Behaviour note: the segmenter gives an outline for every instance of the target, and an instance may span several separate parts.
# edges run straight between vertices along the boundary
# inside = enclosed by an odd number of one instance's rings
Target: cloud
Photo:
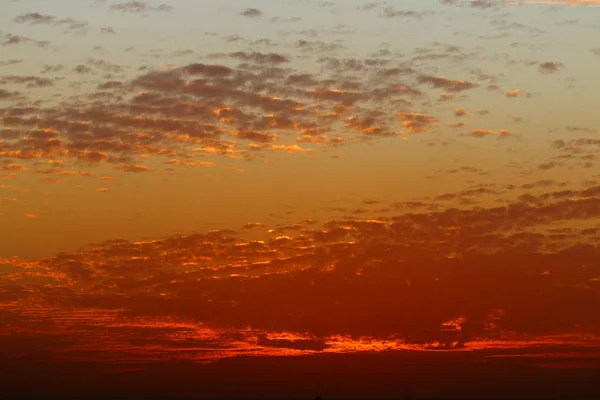
[[[544,62],[539,65],[539,68],[540,72],[547,74],[556,72],[564,66],[562,63],[550,62]]]
[[[168,161],[169,164],[178,165],[186,167],[192,167],[196,166],[205,167],[212,167],[216,166],[216,164],[212,162],[205,161],[185,160],[182,161],[180,160],[173,159]]]
[[[126,172],[139,173],[148,172],[152,170],[149,167],[141,165],[137,165],[126,164],[122,165],[119,165],[115,168]]]
[[[471,0],[470,7],[475,8],[485,9],[494,7],[498,5],[498,3],[494,1],[490,0]]]
[[[60,65],[44,65],[41,72],[42,74],[59,72],[64,69],[64,66],[59,64]]]
[[[6,322],[13,326],[39,327],[62,338],[65,347],[74,351],[81,344],[124,358],[144,357],[150,348],[158,359],[171,358],[174,350],[185,359],[210,361],[242,354],[280,355],[279,350],[333,353],[394,350],[529,349],[569,343],[584,343],[600,333],[597,318],[600,268],[594,262],[600,255],[597,231],[580,225],[600,216],[600,188],[591,187],[573,193],[542,192],[536,196],[536,205],[518,200],[502,206],[481,206],[467,209],[448,206],[435,210],[413,207],[384,219],[357,219],[355,215],[319,224],[308,221],[274,230],[259,222],[247,223],[243,228],[266,236],[248,240],[238,231],[214,231],[139,241],[116,239],[92,245],[87,249],[35,260],[9,259],[16,273],[2,276],[2,296],[10,296],[11,306],[2,310]],[[463,197],[501,196],[502,191],[481,187],[437,196],[445,203]],[[539,181],[534,186],[542,189],[551,188],[551,182]],[[185,350],[200,347],[211,350],[206,354]],[[571,226],[557,230],[557,226],[570,222]]]
[[[427,132],[430,128],[430,127],[439,125],[439,122],[437,118],[417,113],[397,113],[397,118],[401,123],[404,129],[403,133],[416,133]]]
[[[2,166],[2,169],[8,171],[21,172],[29,170],[25,167],[25,166],[17,164],[6,164]]]
[[[87,66],[83,65],[79,65],[74,68],[74,70],[75,72],[83,74],[85,73],[89,73],[91,70],[92,69]]]
[[[289,62],[288,58],[280,54],[274,53],[248,52],[238,51],[240,52],[234,52],[229,54],[230,57],[245,61],[250,61],[261,64],[279,64]]]
[[[86,32],[88,28],[88,22],[80,21],[70,18],[59,19],[53,16],[45,15],[35,12],[32,12],[24,14],[18,16],[13,19],[14,22],[20,24],[30,24],[39,25],[43,24],[48,25],[52,25],[58,27],[63,27],[70,31]]]
[[[538,169],[543,170],[549,170],[554,168],[560,164],[555,161],[550,161],[548,162],[542,163],[538,165]]]
[[[319,41],[298,40],[296,43],[296,47],[304,51],[317,52],[329,53],[346,48],[344,45],[338,42],[330,43]]]
[[[9,91],[4,89],[0,89],[0,100],[14,99],[18,98],[22,98],[23,96],[21,92],[13,91]]]
[[[310,152],[311,149],[306,148],[296,145],[283,145],[257,144],[253,143],[248,145],[248,148],[254,151],[260,150],[273,151],[280,151],[288,153],[303,152]]]
[[[115,4],[111,4],[110,7],[111,10],[130,13],[143,13],[147,11],[156,12],[171,12],[175,8],[169,5],[163,4],[157,6],[153,6],[149,3],[145,1],[130,1],[123,3]]]
[[[52,16],[44,15],[37,13],[27,13],[14,18],[13,21],[17,23],[27,23],[27,22],[35,24],[43,24],[52,23],[57,19]]]
[[[442,93],[441,93],[439,97],[439,101],[448,101],[453,99],[454,98],[454,94]]]
[[[567,126],[564,128],[569,132],[577,132],[594,133],[596,132],[596,130],[588,128],[583,127]]]
[[[97,88],[99,90],[104,90],[119,89],[124,87],[123,83],[118,81],[108,81],[98,85]]]
[[[16,102],[23,100],[31,102],[26,107],[11,105],[4,110],[3,125],[12,132],[24,132],[20,138],[12,134],[2,139],[0,154],[8,163],[23,165],[33,171],[52,169],[38,166],[50,160],[62,160],[73,167],[67,168],[79,175],[53,172],[49,178],[80,176],[79,173],[101,176],[100,168],[113,168],[125,172],[145,172],[151,169],[158,174],[174,174],[187,168],[203,168],[216,164],[219,156],[235,160],[268,160],[274,153],[294,154],[297,157],[330,157],[324,152],[336,146],[336,155],[343,155],[341,148],[414,133],[437,132],[441,117],[433,109],[421,84],[445,91],[440,95],[440,101],[447,101],[480,84],[468,80],[455,80],[423,72],[432,71],[421,65],[429,61],[423,57],[417,64],[412,57],[439,54],[428,48],[407,56],[379,50],[368,56],[337,56],[337,52],[345,43],[342,40],[320,41],[309,31],[291,40],[285,52],[264,50],[265,43],[259,44],[252,40],[236,42],[235,46],[190,63],[175,60],[173,65],[133,69],[127,65],[99,58],[83,58],[78,64],[41,64],[40,73],[56,75],[2,77],[6,85],[22,85],[32,88],[55,87],[52,101],[39,100],[33,90],[17,92],[12,89],[0,92],[1,96]],[[131,5],[120,11],[143,10],[149,3],[138,2],[115,4],[113,6]],[[440,54],[462,55],[462,50],[455,46],[443,45]],[[427,138],[427,142],[418,142],[422,147],[440,143],[450,145],[452,141]],[[84,91],[62,90],[73,85],[93,85]],[[74,77],[87,75],[93,80],[82,82]],[[450,127],[463,128],[461,123],[451,123]],[[506,133],[494,132],[495,137],[507,136]],[[269,49],[278,43],[268,42]]]
[[[470,136],[472,137],[481,138],[487,136],[494,136],[498,137],[498,139],[507,137],[512,136],[508,131],[504,130],[495,131],[489,130],[479,129],[475,129],[470,132]]]
[[[23,60],[19,59],[10,59],[8,60],[0,61],[0,66],[5,66],[18,64],[23,62]]]
[[[252,131],[243,131],[237,130],[230,133],[235,137],[239,138],[253,141],[261,143],[267,143],[276,141],[277,137],[275,135]]]
[[[239,14],[243,16],[255,18],[256,17],[260,17],[264,14],[263,13],[261,10],[254,8],[248,8]]]
[[[551,159],[523,159],[524,147],[504,149],[498,141],[494,147],[484,138],[517,136],[505,130],[467,128],[459,117],[475,114],[469,121],[485,118],[477,110],[489,107],[496,122],[504,120],[502,108],[478,102],[475,79],[496,90],[514,84],[510,57],[494,52],[492,58],[445,43],[400,55],[392,41],[369,49],[366,57],[353,50],[349,26],[292,31],[286,24],[292,20],[278,19],[282,42],[232,32],[237,38],[212,37],[222,53],[209,56],[155,43],[151,52],[140,46],[126,57],[82,58],[72,62],[45,57],[42,49],[34,64],[6,66],[1,83],[0,167],[7,178],[32,179],[33,195],[2,187],[2,212],[42,212],[44,224],[63,218],[52,209],[29,210],[41,180],[64,183],[65,191],[83,178],[99,182],[78,192],[81,196],[97,193],[96,202],[117,196],[121,172],[175,174],[190,168],[214,168],[215,181],[247,160],[274,161],[289,157],[327,175],[352,164],[360,176],[375,166],[355,161],[355,155],[371,146],[391,148],[403,139],[402,151],[427,165],[426,198],[412,198],[401,190],[402,202],[390,204],[379,194],[357,190],[358,197],[341,204],[318,204],[320,222],[282,220],[276,215],[262,222],[249,222],[237,230],[210,231],[134,240],[119,238],[42,258],[0,260],[0,315],[9,327],[11,345],[0,346],[17,355],[21,339],[37,345],[21,347],[24,354],[38,349],[51,360],[81,357],[127,361],[179,359],[207,362],[239,355],[306,355],[404,350],[438,351],[551,349],[554,345],[599,343],[581,335],[600,335],[598,299],[600,191],[596,184],[575,182],[563,187],[558,180],[527,178],[537,173],[552,177],[555,168],[594,161],[598,138],[577,138],[594,132],[564,123],[566,138],[552,136]],[[490,145],[497,151],[510,150],[501,169],[488,172],[461,162],[472,153],[485,160]],[[423,13],[380,5],[359,14],[391,25],[395,18],[419,18]],[[128,14],[170,10],[144,2],[112,3],[105,7]],[[476,11],[491,30],[507,30],[509,15]],[[427,145],[468,146],[447,149],[457,163],[446,163],[427,156]],[[402,176],[409,187],[414,170],[399,168],[379,176],[373,187],[399,184],[383,176]],[[22,51],[14,45],[35,45],[35,40],[2,33],[0,41],[7,51]],[[22,14],[22,23],[55,25],[57,17]],[[543,72],[557,72],[563,64],[537,61],[529,64]],[[489,61],[490,76],[472,68],[482,59]],[[467,7],[487,8],[492,2],[458,2]],[[485,142],[455,140],[460,132]],[[261,17],[261,10],[249,9],[241,15]],[[402,134],[427,133],[420,142]],[[517,88],[504,94],[509,97],[522,96]],[[432,193],[440,184],[454,188]],[[530,119],[523,108],[524,132]],[[442,104],[455,99],[472,103]],[[49,193],[55,185],[40,185]],[[286,193],[264,193],[273,198]]]
[[[11,75],[9,76],[3,76],[0,80],[0,84],[15,84],[24,85],[28,88],[41,88],[46,87],[53,86],[53,80],[46,78],[42,78],[34,76],[17,76]]]
[[[419,12],[412,10],[397,10],[390,6],[382,10],[381,16],[387,18],[405,17],[420,18],[427,13],[424,12]]]
[[[466,81],[453,80],[441,77],[437,77],[424,75],[418,77],[419,83],[434,85],[432,86],[436,88],[442,88],[450,92],[460,92],[478,87],[479,84]]]
[[[1,46],[10,46],[29,43],[36,45],[38,47],[45,48],[50,45],[50,41],[40,41],[34,40],[30,38],[18,35],[7,33],[9,34],[0,34],[0,37],[5,37],[0,43]]]

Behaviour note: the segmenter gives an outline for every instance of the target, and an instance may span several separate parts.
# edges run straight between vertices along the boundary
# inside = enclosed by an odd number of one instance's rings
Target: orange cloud
[[[479,138],[487,136],[497,136],[498,138],[502,138],[511,136],[511,135],[508,131],[504,130],[495,131],[489,130],[479,129],[475,129],[471,131],[470,136]]]
[[[435,126],[439,125],[438,119],[434,117],[416,113],[397,113],[396,117],[400,121],[405,129],[402,133],[418,133],[425,132],[429,130],[431,126]]]
[[[2,166],[2,168],[3,170],[20,172],[26,171],[28,170],[25,166],[16,164],[6,164]]]
[[[119,165],[115,168],[126,172],[140,173],[152,171],[149,167],[141,165],[135,165],[125,164],[123,165]]]
[[[267,143],[271,142],[276,141],[277,137],[275,135],[271,134],[252,131],[240,130],[236,130],[231,133],[232,136],[243,139],[254,141],[260,143]]]

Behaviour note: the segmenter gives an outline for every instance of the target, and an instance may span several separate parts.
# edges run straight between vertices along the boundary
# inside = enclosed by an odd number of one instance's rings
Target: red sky
[[[112,0],[47,2],[7,0],[0,18],[0,341],[0,364],[12,370],[5,396],[87,395],[143,395],[277,397],[399,397],[594,394],[593,374],[600,366],[600,193],[597,103],[599,58],[597,1],[289,1],[153,2]],[[178,389],[163,391],[158,381]]]

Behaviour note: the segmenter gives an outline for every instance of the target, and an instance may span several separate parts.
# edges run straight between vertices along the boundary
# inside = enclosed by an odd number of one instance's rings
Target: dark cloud
[[[385,4],[384,2],[369,2],[371,3],[366,3],[362,5],[357,7],[357,9],[362,10],[371,10],[376,8]]]
[[[50,73],[54,73],[59,72],[64,69],[64,66],[59,64],[60,65],[43,65],[43,67],[41,71],[39,71],[43,74]]]
[[[8,60],[0,61],[0,66],[5,66],[18,64],[23,62],[23,60],[19,59],[10,59]]]
[[[290,62],[288,58],[280,54],[275,53],[245,52],[239,51],[241,52],[234,52],[229,54],[230,57],[244,61],[250,61],[261,64],[278,64]]]
[[[26,37],[18,35],[7,33],[0,33],[0,40],[1,38],[0,45],[3,46],[7,46],[23,44],[30,43],[42,48],[46,48],[50,45],[50,41],[39,41]]]
[[[185,73],[191,75],[204,75],[210,77],[218,77],[225,76],[229,75],[233,73],[232,69],[222,65],[208,65],[197,63],[185,66],[182,70]]]
[[[13,22],[20,23],[46,24],[55,22],[56,18],[52,16],[39,14],[40,13],[29,13],[14,17]]]
[[[33,24],[39,24],[52,25],[58,27],[63,27],[70,31],[76,31],[83,32],[87,31],[88,27],[88,23],[83,21],[79,21],[71,18],[60,19],[56,17],[48,15],[45,15],[35,12],[31,13],[28,13],[17,16],[12,20],[16,23],[22,24],[26,23]]]
[[[565,66],[561,63],[551,62],[544,62],[539,65],[539,68],[540,72],[548,74],[549,73],[553,73],[558,71]]]
[[[97,89],[100,90],[106,90],[119,89],[123,87],[124,87],[123,83],[118,81],[108,81],[98,85]]]
[[[253,17],[253,18],[257,17],[261,17],[263,14],[264,13],[260,10],[255,8],[247,8],[247,9],[240,13],[240,15],[248,17]]]
[[[120,165],[116,167],[116,169],[125,171],[126,172],[140,173],[152,171],[149,167],[140,165],[131,165],[125,164],[127,165]]]
[[[239,138],[253,141],[261,143],[267,143],[276,141],[276,135],[252,131],[241,131],[237,130],[232,132],[232,136]]]
[[[545,162],[538,165],[538,169],[543,170],[550,170],[561,164],[554,161],[548,161],[550,162]]]
[[[433,87],[438,88],[442,88],[450,92],[462,92],[462,91],[475,88],[479,86],[478,84],[466,81],[453,80],[441,77],[437,77],[431,76],[423,75],[418,77],[418,82],[420,83],[433,85]]]
[[[152,6],[149,2],[143,1],[130,1],[123,3],[115,4],[111,4],[110,9],[112,10],[131,13],[143,13],[148,11],[155,12],[169,12],[175,9],[169,5],[163,4],[156,6]]]
[[[470,6],[473,8],[487,9],[488,8],[497,7],[499,3],[491,0],[471,0]]]
[[[4,76],[0,78],[0,85],[13,84],[24,85],[29,88],[39,88],[48,87],[53,85],[53,80],[46,78],[42,78],[34,76],[14,76]]]
[[[21,93],[17,91],[11,91],[3,89],[0,89],[0,100],[9,100],[23,97],[22,93]]]
[[[78,73],[85,74],[83,73],[87,73],[91,71],[91,68],[87,66],[83,65],[77,65],[73,70]]]
[[[423,12],[419,12],[412,10],[397,10],[390,6],[385,8],[382,12],[381,16],[387,18],[405,17],[420,18],[427,13]]]
[[[345,48],[344,44],[338,43],[328,43],[320,41],[314,41],[300,40],[296,42],[296,47],[302,50],[314,52],[325,52],[330,53]]]

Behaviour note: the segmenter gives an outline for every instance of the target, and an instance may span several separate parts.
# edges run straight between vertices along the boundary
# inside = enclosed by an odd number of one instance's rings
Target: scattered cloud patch
[[[261,10],[254,8],[248,8],[246,9],[240,13],[240,15],[253,18],[259,17],[263,16],[263,12]]]

